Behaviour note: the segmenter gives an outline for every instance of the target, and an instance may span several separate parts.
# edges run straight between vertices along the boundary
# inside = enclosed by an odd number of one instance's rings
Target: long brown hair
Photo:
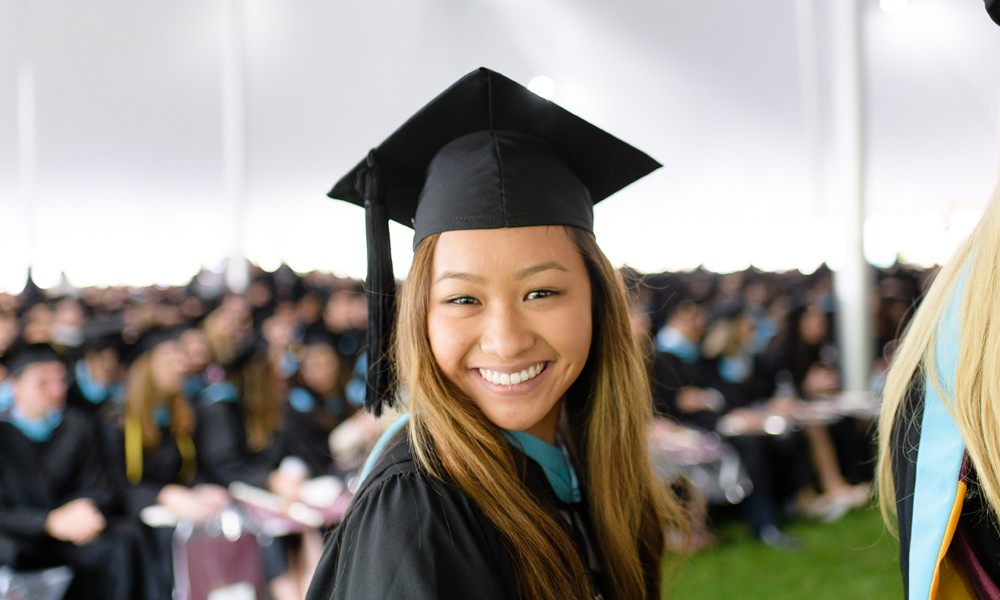
[[[595,534],[612,595],[617,598],[658,597],[661,559],[664,552],[664,537],[668,529],[687,530],[681,506],[652,471],[647,454],[647,427],[652,417],[649,386],[641,353],[630,334],[627,296],[622,278],[600,251],[592,234],[573,228],[567,228],[584,260],[592,288],[593,341],[587,366],[565,396],[561,437],[569,448],[587,495]],[[402,288],[395,344],[398,377],[409,396],[412,423],[409,435],[418,462],[433,476],[453,482],[471,497],[497,529],[510,555],[520,598],[531,599],[562,597],[583,598],[591,596],[586,567],[563,527],[538,504],[518,476],[515,455],[499,430],[447,380],[433,358],[428,333],[428,307],[432,260],[438,235],[431,235],[417,248],[408,279]]]
[[[283,423],[282,410],[284,400],[280,378],[267,352],[262,349],[253,349],[249,357],[241,359],[239,366],[226,377],[240,392],[243,409],[248,448],[253,452],[259,452],[268,446]]]

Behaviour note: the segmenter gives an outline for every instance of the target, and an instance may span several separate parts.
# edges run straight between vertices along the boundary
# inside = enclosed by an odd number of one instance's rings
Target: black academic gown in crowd
[[[285,455],[280,432],[276,432],[268,446],[258,451],[252,450],[248,445],[243,408],[236,388],[226,383],[219,383],[208,386],[201,395],[197,410],[197,423],[194,441],[197,452],[197,482],[215,484],[228,488],[233,482],[239,482],[267,490],[268,477],[271,472],[278,468]],[[275,542],[262,548],[265,576],[268,582],[287,571],[287,546],[282,540],[289,541],[279,537]]]
[[[238,392],[227,384],[213,384],[204,391],[198,403],[195,441],[198,457],[198,480],[227,487],[234,482],[241,482],[260,488],[267,488],[268,475],[277,468],[285,455],[280,434],[276,434],[271,443],[262,450],[254,451],[248,447],[244,413]]]
[[[390,598],[404,598],[412,600],[515,600],[518,596],[511,561],[498,532],[476,504],[460,488],[429,476],[414,461],[405,432],[396,436],[383,453],[355,496],[348,514],[329,539],[307,595],[307,600],[380,600]],[[611,598],[600,572],[599,560],[592,541],[589,513],[584,503],[568,504],[557,500],[538,465],[518,451],[518,456],[525,468],[524,481],[535,496],[567,530],[590,569],[591,582],[606,600]]]
[[[310,477],[326,475],[338,475],[331,452],[329,439],[332,431],[352,414],[354,409],[347,401],[340,397],[322,399],[315,393],[305,388],[297,387],[290,390],[289,401],[285,406],[282,436],[283,440],[283,449],[286,454],[301,459],[307,467]]]
[[[111,434],[110,451],[114,460],[114,473],[125,490],[125,503],[127,512],[140,523],[140,513],[144,508],[155,505],[162,489],[169,484],[186,485],[188,476],[180,450],[168,427],[160,429],[161,443],[155,448],[143,450],[141,479],[135,483],[127,480],[124,434],[120,429]],[[142,562],[145,599],[150,600],[170,598],[174,587],[174,574],[172,554],[174,527],[151,527],[139,524],[140,555]],[[189,468],[193,472],[193,464]]]
[[[652,384],[654,408],[658,415],[669,417],[686,426],[705,431],[715,432],[720,419],[730,410],[750,404],[757,389],[756,385],[745,388],[724,380],[720,374],[717,361],[700,357],[687,361],[669,351],[656,351],[654,359]],[[725,438],[726,442],[735,449],[753,486],[753,490],[742,502],[741,506],[746,524],[753,535],[760,535],[765,529],[776,525],[778,518],[778,506],[781,498],[801,488],[808,480],[807,466],[798,456],[805,456],[801,436],[777,437],[757,435],[739,435]],[[678,392],[685,387],[711,389],[721,395],[721,401],[717,409],[682,412],[677,405]]]
[[[124,402],[121,396],[122,384],[100,385],[90,379],[83,359],[80,359],[72,370],[72,376],[67,390],[66,405],[82,415],[86,416],[106,447],[113,443],[115,431],[120,425],[124,411]],[[104,463],[114,463],[114,457],[105,457]]]
[[[129,599],[138,586],[134,580],[136,544],[136,532],[133,524],[121,518],[122,492],[102,460],[102,445],[88,418],[69,408],[48,441],[36,442],[28,439],[11,423],[0,418],[0,557],[0,563],[27,570],[70,564],[76,574],[66,595],[66,599]],[[105,517],[108,527],[94,542],[81,546],[52,539],[45,531],[45,523],[50,511],[79,498],[90,498]]]
[[[719,411],[704,410],[686,413],[681,411],[677,405],[677,397],[681,389],[687,387],[709,389],[718,389],[719,379],[714,363],[701,357],[687,362],[671,352],[655,351],[653,359],[653,374],[652,389],[654,408],[657,415],[674,418],[678,422],[708,431],[714,430],[725,406],[721,406]]]

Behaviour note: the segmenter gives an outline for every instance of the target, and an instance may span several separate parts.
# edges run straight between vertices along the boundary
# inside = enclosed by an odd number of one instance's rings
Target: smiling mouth
[[[523,370],[511,373],[501,372],[483,368],[478,369],[481,376],[490,383],[497,385],[511,386],[526,382],[536,377],[545,370],[546,363],[542,362],[531,366]]]

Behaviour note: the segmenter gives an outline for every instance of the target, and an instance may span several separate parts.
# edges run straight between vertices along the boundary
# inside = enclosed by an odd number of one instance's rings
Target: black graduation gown
[[[478,507],[461,489],[431,477],[420,469],[412,456],[407,437],[404,433],[397,436],[385,451],[355,497],[348,514],[329,539],[307,595],[307,600],[347,599],[356,600],[380,600],[388,598],[463,600],[469,599],[486,600],[514,599],[518,598],[512,565],[498,532]],[[525,481],[536,496],[544,501],[554,499],[541,471],[533,461],[524,458],[526,469]],[[549,505],[559,512],[590,527],[584,504],[569,505],[557,502]],[[591,577],[597,588],[607,589],[599,575],[592,570]],[[573,535],[578,548],[589,543]]]
[[[329,439],[331,432],[353,412],[353,408],[342,398],[333,398],[328,401],[318,398],[316,394],[304,388],[293,388],[291,393],[303,395],[311,400],[311,405],[290,401],[285,407],[282,437],[283,450],[286,455],[298,457],[305,463],[311,477],[334,474],[338,476],[330,449]]]
[[[197,481],[204,483],[210,483],[227,487],[237,481],[266,490],[269,473],[278,468],[285,455],[280,434],[276,433],[269,445],[259,451],[252,451],[248,445],[243,409],[237,396],[221,394],[203,394],[197,410],[197,422],[194,442],[197,453]],[[265,576],[270,581],[287,571],[287,546],[279,537],[275,542],[262,548]],[[206,391],[213,390],[211,385]]]
[[[284,455],[279,438],[276,434],[273,442],[262,450],[254,452],[247,445],[243,409],[236,398],[227,398],[214,401],[201,401],[197,411],[197,424],[194,442],[197,450],[199,481],[227,487],[237,481],[261,488],[266,488],[268,475],[278,467]]]
[[[713,430],[722,413],[707,410],[688,413],[681,412],[677,406],[678,392],[684,387],[707,388],[719,388],[719,382],[714,363],[699,357],[694,363],[688,363],[672,353],[664,351],[656,351],[653,360],[653,377],[652,386],[654,409],[658,415],[672,417],[680,422],[705,430]]]
[[[78,369],[74,369],[74,375],[67,389],[66,404],[82,413],[91,415],[97,423],[106,424],[110,422],[124,410],[119,398],[114,395],[116,391],[115,386],[94,386],[81,378],[86,377],[86,372],[80,373]]]
[[[1000,526],[978,483],[978,478],[966,453],[956,481],[941,480],[936,471],[923,475],[933,482],[928,488],[936,494],[944,494],[949,487],[958,487],[964,494],[952,508],[952,514],[934,515],[937,519],[948,522],[945,535],[950,541],[941,540],[942,547],[934,549],[937,557],[945,553],[963,566],[965,578],[981,597],[987,597],[991,590],[1000,586]],[[931,452],[930,456],[938,456],[936,448],[922,445],[925,405],[925,383],[922,374],[913,377],[895,421],[891,437],[891,460],[895,490],[900,554],[900,561],[905,597],[922,597],[923,590],[911,590],[911,541],[918,529],[932,529],[931,518],[916,507],[918,456],[920,452]],[[944,592],[950,591],[950,582],[940,574],[942,567],[937,565],[941,582],[938,589]],[[927,546],[916,543],[917,548]]]
[[[127,481],[124,436],[124,432],[119,429],[111,433],[111,450],[115,474],[125,489],[125,503],[127,512],[138,521],[141,510],[157,503],[157,498],[163,487],[169,484],[187,485],[182,479],[183,460],[179,447],[168,428],[160,428],[161,442],[155,449],[144,449],[142,456],[142,478],[137,482]],[[174,527],[151,528],[143,524],[139,529],[140,554],[147,600],[169,598],[173,590],[174,577],[172,550]]]
[[[75,576],[66,598],[131,598],[136,545],[134,525],[121,519],[122,491],[102,461],[101,443],[89,419],[68,408],[60,424],[47,442],[32,442],[9,422],[0,421],[0,557],[0,563],[26,569],[69,564],[74,568]],[[94,541],[82,547],[56,540],[45,534],[45,522],[50,511],[78,498],[90,498],[105,517],[109,527]]]

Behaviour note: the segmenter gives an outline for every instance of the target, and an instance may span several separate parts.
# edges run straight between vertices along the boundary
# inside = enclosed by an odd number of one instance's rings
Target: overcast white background
[[[326,199],[329,187],[408,116],[461,75],[485,65],[523,83],[543,74],[555,82],[553,100],[650,153],[665,167],[597,207],[597,234],[611,260],[648,271],[706,266],[724,270],[756,264],[765,268],[804,268],[838,260],[837,201],[830,180],[830,44],[825,0],[783,0],[244,0],[247,189],[236,217],[227,200],[223,151],[223,57],[231,0],[0,0],[0,289],[20,289],[29,260],[40,283],[53,283],[62,270],[76,284],[181,283],[203,266],[215,267],[236,247],[250,259],[272,268],[284,260],[299,270],[318,269],[361,277],[364,269],[363,211]],[[862,0],[866,124],[865,164],[869,257],[884,263],[899,249],[915,260],[935,260],[969,227],[985,203],[996,173],[997,101],[1000,84],[1000,30],[985,14],[982,0],[911,0],[905,10],[889,14],[874,0]],[[34,77],[34,183],[26,188],[19,159],[18,64],[29,64]],[[394,229],[399,275],[408,261],[409,235]]]

